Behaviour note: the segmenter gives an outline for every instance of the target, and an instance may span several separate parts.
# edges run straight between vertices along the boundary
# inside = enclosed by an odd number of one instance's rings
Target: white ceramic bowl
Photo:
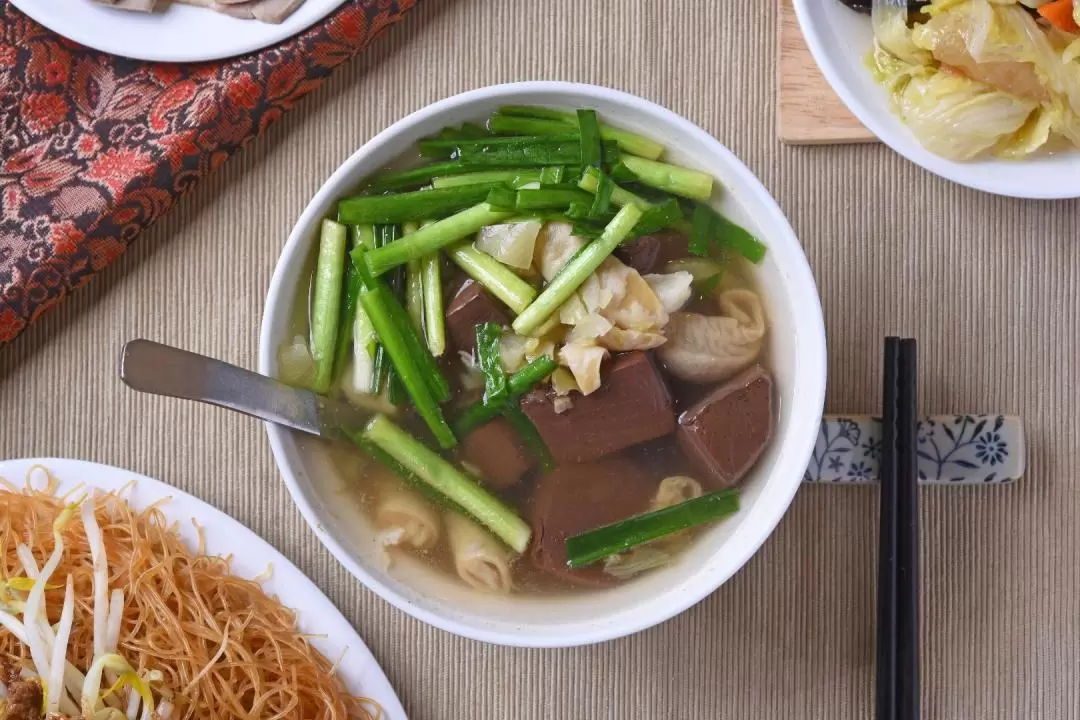
[[[1080,151],[1016,160],[984,159],[958,163],[927,152],[891,110],[886,92],[872,78],[864,62],[865,57],[872,47],[872,33],[869,16],[854,12],[836,0],[793,0],[800,26],[818,66],[833,89],[857,118],[874,134],[898,153],[932,173],[966,186],[1005,196],[1040,199],[1080,198]]]
[[[768,537],[791,502],[812,452],[823,406],[826,363],[823,321],[815,283],[800,245],[779,208],[747,168],[716,140],[685,119],[640,98],[601,87],[546,81],[486,87],[438,102],[399,121],[364,145],[331,176],[307,207],[287,241],[270,286],[260,340],[259,371],[267,375],[277,374],[276,348],[288,338],[292,310],[322,218],[363,179],[399,156],[418,140],[448,125],[481,120],[502,104],[524,104],[594,108],[607,121],[665,142],[673,161],[706,170],[720,181],[719,207],[732,218],[753,230],[770,248],[758,274],[771,321],[770,349],[781,413],[773,441],[743,490],[741,512],[709,529],[674,565],[614,589],[550,596],[494,597],[480,594],[414,560],[406,559],[386,573],[377,560],[370,523],[312,442],[277,426],[267,426],[272,449],[292,496],[318,537],[355,577],[398,608],[430,624],[467,637],[500,644],[528,646],[571,646],[603,641],[647,628],[679,613],[708,595],[735,573]]]

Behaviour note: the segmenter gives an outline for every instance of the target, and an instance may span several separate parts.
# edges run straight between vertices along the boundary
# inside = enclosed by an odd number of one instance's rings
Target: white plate
[[[42,465],[60,480],[62,492],[80,483],[107,491],[117,490],[133,480],[137,483],[127,498],[134,508],[142,509],[166,496],[171,500],[160,509],[170,520],[177,521],[182,535],[191,547],[198,540],[190,519],[195,518],[204,527],[207,553],[211,555],[233,554],[233,572],[239,576],[251,578],[264,571],[269,564],[272,568],[272,577],[263,585],[268,594],[276,596],[284,605],[296,610],[300,629],[311,636],[311,643],[326,657],[336,660],[344,650],[346,656],[337,671],[349,692],[373,699],[383,708],[383,720],[406,720],[407,716],[388,680],[368,648],[349,623],[319,589],[295,566],[266,542],[240,523],[196,498],[156,480],[117,468],[83,461],[64,459],[21,459],[0,462],[0,476],[21,487],[27,472],[34,465]]]
[[[163,3],[164,9],[151,13],[118,10],[90,0],[10,0],[16,7],[44,26],[65,37],[94,49],[121,56],[142,60],[172,62],[198,62],[237,56],[273,45],[310,27],[342,4],[344,0],[307,0],[280,25],[234,18],[212,10],[176,3]]]
[[[817,64],[833,89],[857,118],[874,134],[898,153],[932,173],[969,187],[1005,196],[1040,199],[1080,198],[1080,151],[1076,151],[1015,161],[994,159],[960,162],[945,159],[926,151],[891,110],[886,93],[873,79],[864,63],[865,56],[872,47],[872,33],[869,16],[852,11],[836,0],[793,0],[800,26]]]

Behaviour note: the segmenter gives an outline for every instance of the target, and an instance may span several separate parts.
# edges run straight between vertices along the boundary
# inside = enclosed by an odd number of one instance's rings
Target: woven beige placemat
[[[1020,202],[979,194],[936,179],[881,147],[789,148],[775,140],[775,3],[632,0],[618,2],[427,0],[407,21],[185,200],[113,268],[0,353],[0,456],[63,455],[111,463],[164,479],[223,508],[281,549],[323,587],[365,637],[415,718],[725,718],[846,720],[872,717],[875,491],[869,488],[806,487],[771,540],[731,582],[691,611],[651,631],[597,647],[552,651],[501,649],[455,638],[410,619],[358,585],[323,551],[287,497],[260,425],[230,413],[133,394],[114,377],[121,342],[141,335],[253,367],[261,307],[274,262],[293,222],[317,187],[348,154],[387,123],[438,98],[481,85],[523,79],[566,79],[612,85],[658,102],[704,126],[737,153],[775,194],[802,239],[822,291],[830,348],[829,411],[874,411],[878,405],[881,342],[887,332],[920,339],[922,412],[991,411],[1023,415],[1029,438],[1029,475],[1014,487],[923,490],[923,711],[928,720],[1080,718],[1080,425],[1080,335],[1076,311],[1080,273],[1080,202]]]

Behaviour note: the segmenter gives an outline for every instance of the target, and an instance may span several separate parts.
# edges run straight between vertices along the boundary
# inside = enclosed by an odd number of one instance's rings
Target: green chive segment
[[[413,259],[420,258],[475,233],[485,226],[497,223],[510,215],[510,212],[498,211],[484,201],[456,214],[425,226],[408,236],[367,253],[364,258],[372,275],[378,276]]]
[[[326,218],[322,223],[314,282],[313,298],[311,314],[311,348],[315,366],[315,374],[311,389],[323,395],[328,391],[333,379],[333,372],[337,348],[337,337],[341,317],[347,234],[345,226]]]
[[[338,203],[338,219],[346,224],[392,224],[415,222],[430,218],[438,218],[455,213],[483,201],[491,189],[502,186],[500,182],[483,182],[455,187],[447,187],[395,194],[358,196],[344,199]]]
[[[363,439],[378,447],[415,476],[458,505],[518,553],[524,553],[531,536],[531,529],[514,511],[444,459],[383,416],[378,414],[369,423],[363,433]]]
[[[640,209],[631,204],[623,207],[605,228],[601,237],[584,247],[564,266],[547,287],[518,317],[513,323],[513,330],[520,335],[527,335],[540,325],[566,301],[569,297],[600,265],[630,233],[642,214]]]
[[[568,538],[566,544],[568,565],[572,568],[579,568],[642,544],[737,512],[739,508],[737,491],[730,489],[711,493],[668,507],[639,515]]]
[[[483,400],[484,404],[494,406],[502,406],[509,400],[509,388],[506,373],[502,366],[500,350],[501,328],[495,323],[484,323],[476,326],[476,341],[477,363],[484,378],[484,389]]]
[[[713,178],[706,173],[656,161],[628,155],[622,158],[622,165],[637,177],[640,182],[656,189],[700,201],[707,201],[712,193]]]
[[[450,259],[475,280],[483,286],[515,313],[522,313],[536,297],[536,290],[507,267],[489,255],[475,248],[471,240],[448,248],[446,252]]]
[[[595,111],[587,109],[580,109],[576,112],[579,127],[581,147],[581,166],[586,167],[601,168],[603,161],[603,147]]]
[[[550,356],[544,355],[535,359],[519,371],[510,376],[508,383],[510,397],[516,400],[528,392],[550,375],[557,367],[556,363]],[[501,409],[486,404],[482,400],[468,407],[454,424],[454,431],[461,436],[465,436],[481,425],[495,418],[499,413]]]
[[[525,134],[534,135],[563,133],[575,126],[576,122],[575,113],[534,106],[503,106],[489,121],[490,129],[497,134]],[[664,146],[660,143],[628,131],[601,124],[600,133],[602,140],[615,142],[623,151],[648,159],[656,159],[664,152]]]

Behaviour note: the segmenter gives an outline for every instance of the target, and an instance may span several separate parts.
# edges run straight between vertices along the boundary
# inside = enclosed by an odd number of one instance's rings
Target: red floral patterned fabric
[[[12,340],[41,314],[117,258],[138,233],[159,218],[183,194],[322,83],[334,69],[366,47],[382,30],[400,20],[417,0],[350,0],[325,21],[276,47],[231,60],[200,64],[144,63],[96,52],[57,36],[0,0],[0,344]]]

